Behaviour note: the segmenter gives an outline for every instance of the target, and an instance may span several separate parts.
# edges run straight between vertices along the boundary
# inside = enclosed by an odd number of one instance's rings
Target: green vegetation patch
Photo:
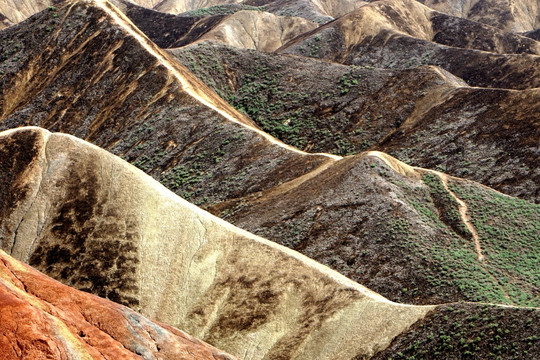
[[[540,205],[516,198],[504,195],[479,185],[463,181],[453,181],[448,185],[460,198],[468,204],[471,220],[478,233],[481,247],[486,259],[487,266],[492,274],[497,278],[508,294],[517,304],[529,306],[540,306],[540,271],[538,271],[540,262]]]
[[[198,9],[186,12],[181,14],[182,16],[199,17],[211,16],[220,15],[230,15],[242,10],[261,11],[265,11],[265,6],[259,6],[259,7],[242,4],[234,4],[232,5],[218,5],[210,7]]]
[[[504,269],[514,266],[516,253],[497,262],[487,260],[487,264],[479,261],[472,235],[466,228],[458,212],[459,206],[456,200],[445,188],[440,178],[435,174],[427,173],[422,177],[426,186],[410,186],[388,175],[389,180],[401,188],[403,198],[419,215],[424,224],[433,230],[427,232],[410,223],[407,230],[398,237],[407,241],[424,261],[418,265],[417,271],[429,284],[427,295],[450,299],[507,304],[516,304],[524,306],[535,306],[539,303],[534,288],[535,281],[531,275],[534,268],[530,259],[523,259],[524,264],[515,270],[514,277],[519,275],[524,286],[519,290],[508,285],[509,277],[504,274]],[[393,239],[400,231],[394,226],[387,226],[387,235]],[[520,240],[512,243],[513,248],[520,248]],[[520,231],[519,225],[514,224],[516,231]],[[475,183],[474,188],[484,188]],[[496,208],[497,204],[491,204],[490,208]],[[457,197],[461,198],[460,192],[456,192]],[[490,193],[497,194],[493,191],[486,190]]]
[[[332,75],[325,74],[328,78],[320,81],[316,84],[311,83],[313,77],[302,74],[305,70],[291,71],[284,59],[264,55],[255,51],[249,52],[221,47],[217,49],[211,45],[201,43],[196,46],[176,51],[175,56],[206,84],[236,109],[245,113],[266,132],[292,146],[314,152],[324,151],[340,155],[351,155],[368,148],[371,144],[369,140],[355,141],[359,138],[366,139],[371,135],[357,129],[351,122],[351,117],[342,104],[348,104],[362,94],[365,87],[374,86],[363,77],[366,70],[352,66],[348,68],[338,67]],[[226,74],[235,68],[234,84],[231,84],[231,78]],[[252,56],[249,62],[243,62],[243,56]],[[314,44],[322,42],[313,39]]]
[[[495,360],[524,359],[533,359],[540,351],[539,330],[540,310],[536,309],[503,308],[495,306],[475,304],[453,304],[440,307],[428,315],[425,319],[418,322],[405,333],[394,340],[390,347],[375,356],[374,359],[414,360],[429,359],[491,359]]]
[[[472,239],[472,235],[463,221],[459,212],[459,205],[457,201],[444,186],[444,185],[441,179],[438,175],[431,173],[425,173],[422,180],[428,185],[433,202],[439,212],[440,219],[454,231],[459,235],[468,239]]]

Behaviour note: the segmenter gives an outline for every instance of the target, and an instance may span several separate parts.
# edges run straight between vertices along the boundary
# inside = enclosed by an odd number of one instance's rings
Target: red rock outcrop
[[[225,360],[234,358],[172,327],[154,322],[121,305],[66,286],[19,262],[0,250],[0,352],[2,360],[19,359],[108,359],[114,360],[129,359],[198,359]]]

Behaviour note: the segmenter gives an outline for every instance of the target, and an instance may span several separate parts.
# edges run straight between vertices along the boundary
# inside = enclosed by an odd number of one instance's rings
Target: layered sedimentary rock
[[[521,32],[533,30],[540,26],[540,6],[538,1],[534,0],[518,0],[514,1],[504,0],[469,0],[465,1],[447,0],[442,1],[432,0],[420,0],[420,2],[432,8],[441,12],[483,23],[512,32]]]
[[[284,45],[288,41],[295,37],[318,27],[316,23],[311,22],[302,18],[296,17],[277,16],[268,12],[252,11],[239,11],[223,20],[211,30],[204,35],[198,40],[202,41],[207,40],[220,42],[241,48],[252,49],[256,49],[262,51],[273,51]]]
[[[508,277],[502,272],[508,261],[503,258],[485,265],[478,261],[471,232],[463,229],[465,221],[455,214],[459,208],[457,200],[435,179],[404,181],[395,170],[365,154],[335,166],[340,157],[326,154],[308,154],[286,145],[254,127],[251,119],[232,108],[170,57],[150,42],[113,8],[100,3],[80,2],[60,10],[57,18],[46,12],[30,20],[36,27],[51,28],[51,34],[41,37],[25,32],[23,25],[6,30],[5,35],[18,34],[19,43],[5,45],[20,49],[2,66],[6,73],[0,80],[7,91],[2,96],[2,128],[31,124],[78,135],[126,159],[183,197],[253,231],[259,232],[278,242],[305,252],[355,280],[361,281],[395,301],[425,304],[458,300],[472,300],[527,305],[537,302],[530,275],[531,262],[525,261],[511,271],[518,277]],[[242,216],[256,200],[281,192],[284,205],[294,197],[285,191],[329,169],[320,180],[329,176],[339,182],[306,189],[321,194],[320,208],[329,219],[340,218],[342,212],[374,215],[384,226],[353,216],[348,226],[336,221],[325,221],[324,226],[333,236],[331,240],[350,239],[329,250],[318,251],[319,245],[303,248],[297,244],[309,242],[319,222],[318,212],[311,202],[298,202],[275,211],[262,211],[257,222]],[[519,229],[527,229],[522,236],[512,238],[512,246],[522,245],[533,252],[535,231],[526,225],[532,223],[539,213],[534,206],[505,196],[506,208],[496,204],[499,199],[488,191],[490,203],[478,204],[492,210],[505,208],[505,213],[495,213],[497,234],[507,233],[504,215],[533,206],[509,225],[516,237]],[[390,76],[386,81],[399,87],[399,83],[409,83],[410,93],[401,100],[392,98],[392,87],[378,95],[408,106],[416,91],[414,78],[428,89],[450,90],[463,85],[459,80],[432,67],[423,72],[405,72],[394,78]],[[411,244],[411,249],[404,249],[415,260],[403,262],[400,272],[374,266],[370,271],[370,262],[380,262],[373,251],[365,263],[356,254],[361,254],[365,242],[390,253],[393,247],[382,244]],[[356,169],[351,174],[371,169],[372,164],[378,171],[363,174],[370,188],[347,177],[346,168]],[[267,69],[255,63],[254,75],[273,83]],[[335,187],[350,195],[337,204],[332,196]],[[395,224],[395,206],[405,206],[399,224]],[[374,115],[379,127],[389,129],[396,125],[385,125],[385,119]],[[342,66],[335,66],[336,75],[339,80],[348,71]],[[504,142],[519,138],[509,127]],[[279,228],[275,215],[279,211],[286,226]],[[482,214],[475,214],[473,220],[484,226]],[[415,232],[397,231],[393,228],[413,228]],[[423,243],[426,230],[433,241]],[[292,118],[280,124],[284,128],[293,123]],[[506,287],[513,287],[512,295],[505,296]],[[377,79],[379,74],[366,72],[366,76]],[[353,81],[346,75],[342,87]],[[516,158],[529,151],[523,146]],[[495,144],[490,138],[479,136],[489,144]],[[440,244],[453,243],[452,251]],[[320,64],[314,64],[322,73],[326,68]],[[413,291],[402,291],[414,282]],[[467,118],[463,120],[466,127],[474,118]],[[416,190],[413,194],[404,184],[409,184]],[[511,165],[515,158],[510,155],[506,160]],[[471,192],[478,193],[478,185],[473,185]],[[210,61],[201,53],[200,62]],[[355,101],[364,101],[363,97],[350,97]],[[463,266],[461,256],[466,258],[467,266]],[[337,108],[347,101],[336,101]],[[430,275],[444,269],[438,277]],[[489,230],[478,237],[489,236]],[[442,142],[434,139],[433,146]],[[291,98],[299,98],[292,91]]]
[[[198,9],[211,7],[216,5],[240,3],[242,1],[236,0],[193,0],[189,1],[181,0],[163,0],[154,5],[153,9],[159,11],[173,14],[177,14],[189,11]],[[145,0],[141,1],[135,1],[143,6],[148,7]]]
[[[176,196],[139,170],[101,149],[68,135],[49,132],[38,128],[21,128],[0,133],[2,183],[0,193],[6,200],[0,209],[2,249],[65,283],[128,305],[146,315],[178,327],[233,354],[250,359],[340,359],[369,358],[379,353],[397,356],[408,347],[420,324],[431,332],[442,333],[452,328],[453,319],[476,319],[487,311],[500,320],[504,336],[523,342],[535,335],[536,327],[526,320],[529,316],[538,317],[538,310],[454,305],[460,310],[454,314],[452,306],[416,306],[396,304],[320,264],[296,252],[234,227]],[[313,180],[335,182],[331,177],[339,173],[335,167],[344,167],[352,177],[343,181],[359,181],[358,174],[350,165],[363,166],[355,157],[335,163],[333,171],[325,171],[283,186],[255,201],[249,211],[274,202],[280,207],[280,197],[291,206],[293,197],[279,195],[294,192],[309,198]],[[420,170],[410,168],[381,153],[365,154],[368,167],[380,172],[394,171],[402,175],[399,181],[414,182]],[[473,231],[472,246],[479,261],[499,262],[502,258],[491,244],[481,243],[469,220],[464,220],[461,232]],[[376,254],[386,263],[377,265],[371,257],[371,246],[360,258],[382,270],[400,264],[389,260],[383,249],[389,249],[395,258],[403,256],[403,247],[387,244]],[[440,174],[427,171],[432,183],[438,175],[454,197],[463,196],[464,185]],[[28,283],[25,291],[54,304],[59,291],[74,292],[63,286],[46,299],[43,286]],[[521,346],[510,349],[499,349],[497,353],[523,356],[527,350]],[[328,210],[316,209],[320,226],[331,220]],[[416,230],[397,220],[391,226],[395,232]],[[467,265],[467,244],[461,242],[460,266]],[[74,299],[61,296],[58,307],[68,310]],[[345,219],[355,214],[338,211],[341,226],[349,226]],[[337,188],[332,198],[345,201],[350,197]],[[145,320],[135,320],[143,329],[156,330]],[[516,284],[511,284],[502,296],[514,295]],[[440,205],[452,208],[453,204],[440,195]],[[412,262],[415,249],[403,257],[404,262]],[[408,211],[403,200],[393,212]],[[475,331],[467,326],[460,334],[467,337]],[[98,306],[99,314],[107,317],[111,312]],[[308,202],[297,196],[295,202],[309,206]],[[97,308],[87,305],[83,316]],[[425,349],[441,344],[428,342]],[[17,263],[5,257],[12,268]],[[370,183],[375,192],[380,184]],[[130,343],[139,353],[145,351]],[[274,213],[267,217],[268,221],[278,214]],[[460,250],[451,244],[450,251]],[[159,345],[162,337],[153,338]],[[444,262],[453,270],[451,261]],[[102,305],[106,300],[95,300]]]
[[[375,66],[381,68],[405,69],[422,65],[436,65],[467,81],[470,85],[483,87],[521,89],[535,88],[539,86],[540,58],[536,55],[538,51],[538,43],[518,35],[506,34],[500,31],[465,20],[455,20],[443,14],[435,12],[415,1],[404,0],[402,1],[377,1],[365,6],[290,42],[277,51],[320,58],[333,61],[361,66]],[[533,55],[517,55],[511,53],[522,52],[520,43],[531,49],[523,51]],[[452,35],[452,29],[457,29],[460,34]],[[455,26],[455,22],[463,22],[459,26]],[[306,52],[313,47],[314,51]],[[505,51],[511,54],[500,54]]]
[[[186,360],[203,359],[214,360],[218,359],[227,360],[237,359],[172,327],[154,322],[125,307],[64,285],[21,263],[0,250],[0,308],[1,324],[0,352],[3,360],[26,359],[141,359]]]
[[[55,134],[36,128],[23,128],[2,133],[0,139],[2,155],[2,182],[0,192],[5,199],[1,209],[1,227],[2,249],[64,283],[128,305],[148,316],[178,327],[231,353],[252,359],[354,358],[370,356],[388,346],[392,339],[434,308],[396,304],[300,254],[234,227],[176,196],[139,170],[103,150],[68,135]]]
[[[5,0],[0,3],[0,14],[12,23],[17,23],[22,21],[36,13],[40,11],[62,1],[46,0]]]

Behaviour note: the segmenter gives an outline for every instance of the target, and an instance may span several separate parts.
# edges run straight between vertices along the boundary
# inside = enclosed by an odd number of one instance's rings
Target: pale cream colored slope
[[[50,8],[53,12],[55,8],[55,1],[51,0],[0,0],[0,30],[3,28],[23,21],[29,17],[45,9]],[[108,0],[122,11],[126,10],[124,2],[134,2],[130,0]],[[8,21],[1,20],[3,14]]]
[[[367,4],[367,2],[359,0],[309,0],[320,10],[321,14],[324,14],[333,18],[338,18]]]
[[[375,36],[383,30],[389,30],[393,32],[409,35],[421,39],[431,41],[433,34],[432,24],[430,18],[433,11],[429,8],[413,0],[398,0],[394,1],[378,1],[362,7],[354,12],[344,16],[337,21],[345,38],[345,42],[348,47],[357,44],[366,37],[371,36]],[[389,12],[399,16],[388,16]]]
[[[53,2],[52,0],[0,0],[0,14],[2,14],[6,17],[13,23],[17,23],[22,21],[34,14],[50,6],[52,6]]]
[[[152,9],[156,6],[161,3],[163,3],[163,0],[126,0],[128,1],[138,5],[144,7],[151,9]]]
[[[231,15],[226,18],[218,25],[199,39],[199,41],[210,40],[241,48],[252,49],[269,52],[276,50],[290,40],[299,35],[317,28],[318,24],[299,17],[279,16],[267,12],[243,10]]]
[[[121,273],[127,261],[134,266],[113,284],[127,284],[126,291],[132,299],[137,299],[142,314],[181,328],[195,336],[244,359],[347,359],[369,356],[389,345],[393,339],[435,307],[400,305],[392,302],[330,269],[296,252],[237,228],[178,197],[137,168],[101,149],[74,137],[37,128],[21,128],[0,133],[0,149],[4,160],[3,169],[12,175],[10,184],[19,190],[18,199],[9,209],[2,208],[1,228],[2,247],[15,257],[28,263],[39,250],[51,255],[60,248],[78,255],[57,258],[49,267],[37,265],[38,269],[50,274],[67,267],[84,282],[86,263],[102,271],[104,276],[110,264],[112,275]],[[19,162],[29,162],[20,172],[10,168]],[[17,145],[24,144],[34,150],[17,152]],[[73,248],[75,243],[85,247],[84,252]]]
[[[13,24],[10,20],[5,17],[2,17],[2,15],[0,12],[0,30],[1,30],[8,27],[13,25]]]

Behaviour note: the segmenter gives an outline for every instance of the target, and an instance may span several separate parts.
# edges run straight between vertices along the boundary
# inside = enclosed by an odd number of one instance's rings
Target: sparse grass
[[[261,11],[265,11],[265,7],[263,6],[256,7],[243,4],[236,4],[232,5],[218,5],[210,7],[198,9],[182,13],[183,16],[200,17],[220,15],[230,15],[242,10]]]
[[[468,238],[466,239],[471,239],[472,235],[464,223],[459,212],[459,205],[454,198],[445,188],[440,177],[432,173],[425,173],[422,180],[427,184],[430,190],[430,195],[439,212],[441,220],[459,235]]]
[[[540,311],[531,309],[508,309],[488,305],[470,304],[453,304],[440,307],[395,340],[389,348],[376,355],[373,359],[392,359],[396,360],[411,359],[513,359],[528,359],[539,351],[539,343],[537,333],[537,324],[540,319]]]
[[[382,238],[409,242],[418,256],[426,259],[427,266],[420,266],[416,271],[428,280],[430,287],[426,292],[434,294],[444,294],[449,298],[457,295],[456,289],[466,300],[528,306],[539,306],[538,290],[539,280],[538,272],[534,270],[538,263],[539,232],[538,227],[540,216],[537,205],[501,195],[475,184],[471,185],[468,196],[454,184],[450,189],[471,206],[474,223],[478,230],[482,242],[498,243],[505,248],[499,251],[492,245],[482,245],[487,259],[486,265],[479,261],[471,234],[462,232],[463,228],[457,227],[456,223],[464,226],[458,212],[458,204],[445,189],[439,177],[428,173],[422,178],[428,187],[408,187],[403,183],[397,184],[403,191],[404,200],[418,213],[424,223],[436,232],[431,235],[409,223],[405,234],[392,223],[388,224]],[[471,197],[483,202],[490,198],[490,204],[484,204],[483,208],[470,204]],[[489,220],[492,228],[483,225],[475,220],[475,214]],[[512,223],[503,217],[518,218],[526,214],[528,216]],[[511,231],[519,235],[512,237],[507,234]],[[506,228],[506,232],[494,228]],[[500,235],[499,239],[493,238],[496,234]]]
[[[361,88],[369,85],[363,79],[358,68],[351,66],[349,70],[334,78],[335,84],[327,83],[328,91],[308,86],[293,86],[289,74],[283,71],[283,62],[255,53],[253,59],[249,64],[234,65],[242,70],[237,73],[235,90],[229,86],[229,79],[224,68],[225,64],[236,57],[241,60],[242,52],[227,55],[228,59],[221,59],[223,55],[207,44],[199,44],[197,48],[183,50],[176,53],[181,61],[204,82],[237,109],[247,114],[265,131],[286,143],[301,149],[313,147],[312,151],[327,151],[340,155],[351,155],[372,145],[368,140],[360,141],[359,147],[352,138],[365,137],[370,135],[350,129],[350,118],[346,112],[337,111],[323,115],[316,114],[321,102],[330,102],[332,107],[340,108],[339,104],[345,101],[350,101],[362,93]],[[315,37],[310,51],[316,51],[323,39]]]
[[[529,202],[524,200],[503,195],[474,184],[466,182],[452,182],[449,187],[463,200],[468,204],[472,222],[477,230],[482,248],[490,271],[499,281],[516,303],[526,306],[540,306],[540,273],[537,268],[540,261],[540,205]]]

